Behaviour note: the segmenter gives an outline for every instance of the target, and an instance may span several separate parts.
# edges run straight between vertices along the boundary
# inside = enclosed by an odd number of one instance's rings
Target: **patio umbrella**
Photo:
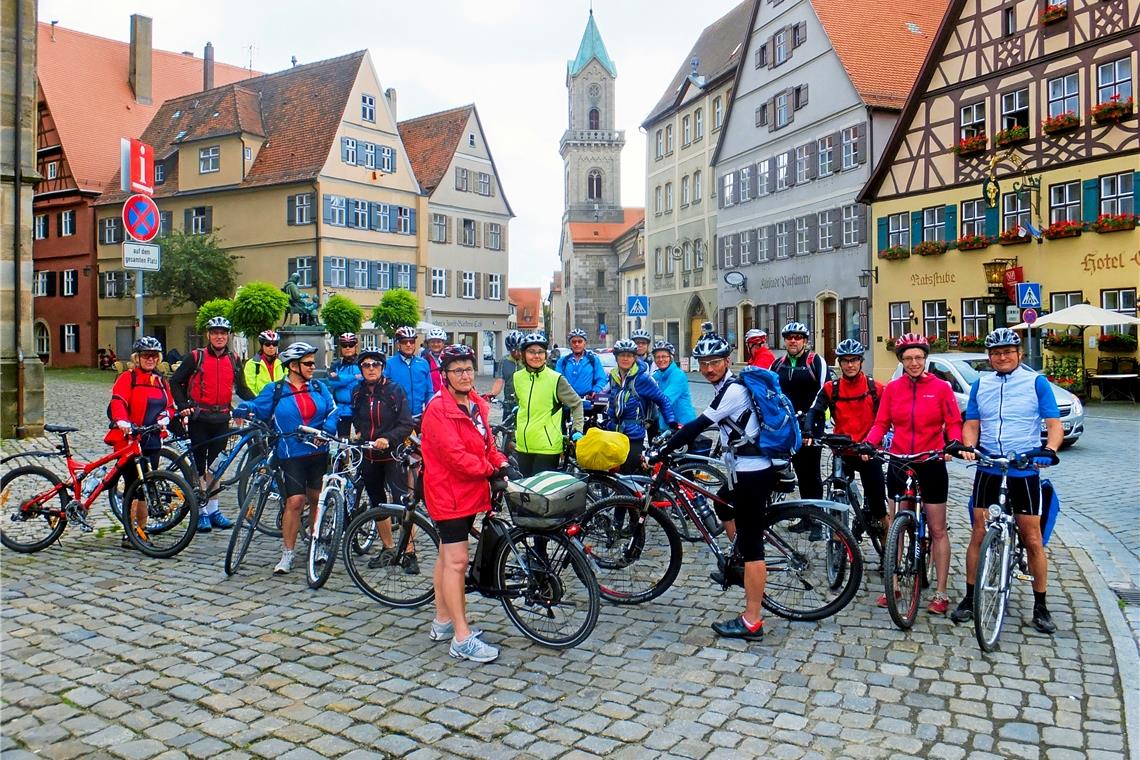
[[[1036,327],[1057,326],[1071,326],[1079,328],[1082,346],[1081,353],[1081,378],[1085,379],[1084,332],[1088,326],[1140,325],[1140,318],[1086,304],[1079,304],[1053,312],[1038,319],[1032,326]],[[1026,330],[1031,326],[1023,322],[1013,327],[1014,330]]]

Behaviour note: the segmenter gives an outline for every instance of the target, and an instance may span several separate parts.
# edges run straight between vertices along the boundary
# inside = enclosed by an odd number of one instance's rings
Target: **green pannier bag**
[[[547,527],[550,521],[584,511],[587,503],[587,482],[573,475],[558,471],[546,471],[533,476],[509,482],[506,496],[514,523],[523,527]],[[540,522],[534,518],[544,518]],[[534,524],[527,524],[529,519]]]

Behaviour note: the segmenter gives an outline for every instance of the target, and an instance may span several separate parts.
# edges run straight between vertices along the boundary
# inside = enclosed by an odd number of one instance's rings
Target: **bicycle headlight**
[[[997,520],[1001,519],[1003,513],[1001,507],[997,505],[991,505],[988,509],[988,515],[990,520]]]

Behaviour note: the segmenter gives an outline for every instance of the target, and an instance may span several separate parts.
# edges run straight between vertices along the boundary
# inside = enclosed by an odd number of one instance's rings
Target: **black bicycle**
[[[854,536],[867,535],[881,562],[883,554],[886,531],[881,522],[872,516],[865,507],[860,489],[854,472],[848,473],[843,457],[852,456],[855,443],[849,436],[829,434],[818,436],[819,443],[831,449],[830,474],[824,482],[824,497],[828,500],[849,505],[852,509],[842,514]]]

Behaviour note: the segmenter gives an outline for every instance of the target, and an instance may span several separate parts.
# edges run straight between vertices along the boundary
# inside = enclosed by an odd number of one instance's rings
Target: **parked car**
[[[599,357],[604,370],[608,373],[609,371],[617,366],[616,362],[616,358],[611,349],[605,348],[607,349],[598,349],[594,351]]]
[[[949,353],[945,354],[931,354],[927,359],[927,370],[950,384],[957,400],[960,411],[964,414],[972,384],[982,372],[993,372],[986,353]],[[1083,433],[1084,410],[1079,398],[1056,384],[1050,383],[1058,405],[1064,436],[1063,447],[1074,445]],[[902,365],[898,364],[891,379],[899,377],[902,373]],[[1044,441],[1045,433],[1043,424],[1042,437]]]

